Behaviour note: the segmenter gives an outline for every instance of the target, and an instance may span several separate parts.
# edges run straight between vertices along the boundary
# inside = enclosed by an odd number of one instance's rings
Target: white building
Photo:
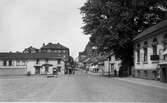
[[[167,47],[167,20],[165,20],[147,29],[138,35],[134,38],[135,45],[134,46],[134,75],[135,77],[151,79],[155,79],[165,77],[163,78],[167,79],[167,70],[166,68],[162,69],[162,68],[160,69],[161,64],[165,61],[163,54]]]
[[[60,74],[64,74],[65,70],[65,64],[63,59],[58,54],[54,53],[0,53],[0,75],[13,75],[11,74],[19,75],[23,75],[28,73],[28,72],[32,74],[56,74],[56,73]]]
[[[51,43],[46,44],[48,45],[43,44],[43,46],[39,49],[37,49],[31,46],[23,51],[23,53],[19,52],[13,53],[11,52],[7,53],[0,53],[0,75],[23,75],[28,73],[35,74],[54,74],[58,73],[59,74],[63,74],[68,71],[65,68],[65,63],[67,63],[69,59],[69,55],[70,53],[68,48],[64,46],[59,43],[55,44]]]
[[[103,72],[105,72],[102,74],[107,75],[114,75],[114,71],[116,71],[117,75],[118,75],[121,64],[121,60],[116,58],[114,54],[112,54],[112,56],[111,54],[105,62],[104,60],[104,68]]]

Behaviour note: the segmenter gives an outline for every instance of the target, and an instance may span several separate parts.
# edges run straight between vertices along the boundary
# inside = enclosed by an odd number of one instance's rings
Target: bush
[[[27,73],[27,76],[30,76],[31,74],[31,72],[29,70]]]

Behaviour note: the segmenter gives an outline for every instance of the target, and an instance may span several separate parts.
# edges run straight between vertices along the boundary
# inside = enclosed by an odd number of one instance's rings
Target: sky
[[[55,43],[59,43],[69,48],[70,50],[70,55],[74,57],[75,59],[78,55],[78,52],[83,51],[89,39],[89,36],[83,34],[83,29],[82,31],[81,26],[83,26],[82,17],[79,8],[83,5],[86,0],[0,0],[0,52],[18,51],[22,51],[26,48],[30,46],[32,46],[36,48],[40,48],[44,42],[46,44],[50,42]]]

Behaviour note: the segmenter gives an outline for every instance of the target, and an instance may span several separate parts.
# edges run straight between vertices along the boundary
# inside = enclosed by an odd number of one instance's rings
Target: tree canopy
[[[102,51],[109,52],[113,51],[115,55],[121,59],[122,59],[123,63],[127,65],[127,66],[133,64],[133,39],[134,37],[145,29],[167,18],[167,0],[87,0],[87,2],[80,8],[84,24],[82,28],[85,35],[91,35],[90,40],[93,43],[97,46],[99,51]]]

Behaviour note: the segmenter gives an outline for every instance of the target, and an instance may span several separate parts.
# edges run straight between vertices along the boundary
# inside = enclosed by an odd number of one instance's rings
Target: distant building
[[[147,29],[138,35],[134,38],[135,45],[134,46],[134,76],[136,77],[150,79],[159,79],[162,81],[167,81],[167,63],[164,53],[167,49],[167,20],[165,20]]]
[[[45,53],[54,53],[58,54],[58,55],[63,57],[65,60],[66,61],[68,61],[68,58],[70,54],[69,50],[70,49],[64,46],[59,43],[55,44],[51,43],[46,44],[48,45],[42,44],[44,45],[40,48],[40,52]]]
[[[25,53],[35,53],[39,52],[39,49],[35,48],[31,46],[27,48],[22,52]]]
[[[113,75],[115,74],[113,73],[117,73],[114,75],[116,75],[118,76],[121,65],[121,60],[117,58],[116,57],[114,54],[112,54],[107,57],[107,58],[104,62],[103,75]],[[117,71],[115,72],[113,71]]]
[[[69,49],[58,43],[56,44],[48,43],[50,44],[44,45],[39,50],[31,46],[32,47],[26,48],[23,52],[23,53],[18,52],[16,53],[8,52],[10,53],[0,53],[0,75],[13,75],[11,74],[19,75],[23,75],[28,73],[33,74],[64,74],[66,70],[65,65],[66,61],[68,61],[69,57]]]

